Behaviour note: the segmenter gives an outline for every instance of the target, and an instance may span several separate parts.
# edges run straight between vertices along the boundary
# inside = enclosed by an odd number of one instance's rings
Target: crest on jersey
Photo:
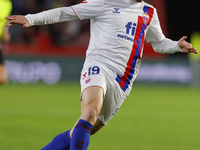
[[[86,82],[86,84],[90,82],[91,81],[91,77],[88,77],[85,82]]]
[[[147,24],[149,21],[149,15],[146,13],[144,13],[143,16],[143,20],[144,24]]]

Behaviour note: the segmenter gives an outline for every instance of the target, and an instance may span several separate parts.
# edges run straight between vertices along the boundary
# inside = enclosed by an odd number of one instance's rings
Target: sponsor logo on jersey
[[[137,41],[137,40],[133,38],[135,34],[137,24],[132,22],[128,22],[125,26],[126,30],[126,33],[127,35],[123,35],[119,34],[118,33],[117,38],[123,39],[136,43]],[[133,36],[132,37],[128,36],[129,35]]]
[[[117,37],[118,38],[127,40],[132,42],[137,43],[137,39],[132,38],[126,35],[124,35],[118,34]]]
[[[128,22],[126,26],[125,25],[126,29],[126,34],[131,34],[133,37],[135,34],[136,26],[137,24],[136,23]]]

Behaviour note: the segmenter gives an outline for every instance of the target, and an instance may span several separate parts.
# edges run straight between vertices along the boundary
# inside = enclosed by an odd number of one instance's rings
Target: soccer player
[[[5,27],[6,22],[5,17],[9,15],[12,9],[12,4],[10,0],[0,0],[0,84],[5,84],[7,81],[7,74],[6,67],[5,67],[3,55],[1,42],[4,40],[6,42],[10,40],[10,35],[8,29],[8,27]]]
[[[200,89],[200,66],[199,68],[200,64],[200,55],[194,55],[190,54],[189,57],[191,70],[192,72],[192,78],[190,84],[190,85],[192,88],[196,88],[199,87]],[[200,43],[199,45],[200,39],[200,32],[199,32],[195,31],[197,32],[192,33],[191,38],[191,43],[197,48],[197,52],[200,52]]]
[[[143,51],[144,41],[150,42],[157,53],[173,53],[177,52],[192,53],[197,53],[190,43],[186,42],[187,37],[185,36],[178,41],[172,41],[164,36],[161,29],[157,13],[155,8],[141,0],[88,0],[70,7],[64,7],[50,10],[35,14],[29,14],[25,16],[10,16],[5,18],[9,20],[6,26],[10,26],[14,24],[20,24],[26,27],[36,25],[49,24],[71,20],[78,19],[90,19],[91,23],[91,34],[89,46],[86,53],[86,59],[81,74],[80,82],[81,84],[81,113],[80,117],[72,129],[58,135],[48,144],[41,150],[87,150],[90,139],[90,135],[95,133],[108,123],[118,110],[131,91],[133,83],[137,76],[141,63]]]

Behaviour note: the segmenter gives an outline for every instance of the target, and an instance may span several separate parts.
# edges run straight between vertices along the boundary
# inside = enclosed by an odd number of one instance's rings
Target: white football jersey
[[[152,6],[144,2],[135,2],[131,0],[87,0],[79,4],[68,7],[57,8],[39,13],[31,15],[26,15],[26,17],[30,23],[30,25],[36,25],[49,24],[71,20],[78,19],[91,19],[91,36],[89,46],[87,50],[85,64],[96,62],[97,63],[102,64],[111,70],[116,76],[116,80],[119,84],[122,89],[127,93],[129,93],[132,87],[132,83],[136,78],[140,68],[143,51],[144,44],[145,38],[146,41],[151,43],[155,51],[161,53],[167,53],[182,52],[176,41],[165,38],[162,32],[156,9]]]
[[[74,12],[80,20],[85,19],[91,19],[91,36],[89,45],[86,56],[85,64],[92,62],[99,62],[103,64],[113,71],[116,75],[116,80],[124,91],[128,89],[129,92],[132,86],[132,82],[136,79],[140,66],[143,52],[143,48],[145,39],[146,38],[147,42],[158,42],[162,41],[165,37],[162,32],[158,18],[156,10],[154,7],[144,2],[134,2],[131,0],[87,0],[77,5],[71,6]]]

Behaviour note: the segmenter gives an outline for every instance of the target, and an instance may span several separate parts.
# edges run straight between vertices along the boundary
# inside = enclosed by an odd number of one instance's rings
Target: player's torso
[[[146,20],[147,22],[150,16],[146,15],[143,9],[146,3],[136,3],[130,0],[105,0],[104,8],[101,15],[91,20],[91,38],[89,47],[87,53],[86,61],[92,61],[97,60],[103,63],[108,67],[118,74],[123,75],[129,59],[132,52],[134,43],[138,43],[141,35],[141,28],[144,28],[144,37],[148,28],[144,27],[143,24]]]

